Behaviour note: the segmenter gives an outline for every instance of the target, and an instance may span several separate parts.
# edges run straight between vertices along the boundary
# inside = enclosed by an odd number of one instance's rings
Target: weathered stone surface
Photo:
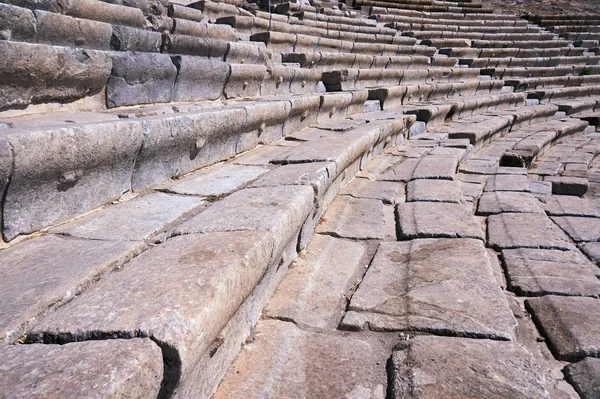
[[[323,216],[320,223],[317,227],[316,232],[329,234],[335,237],[362,239],[385,239],[385,224],[383,212],[383,205],[382,201],[375,199],[370,199],[354,198],[347,196],[338,196],[333,201]]]
[[[597,266],[600,266],[600,242],[590,242],[588,243],[579,244],[581,249],[593,262],[595,262]]]
[[[407,194],[406,200],[409,202],[419,201],[459,203],[463,202],[461,187],[458,182],[446,180],[417,179],[409,182],[406,188]]]
[[[588,179],[579,177],[557,176],[545,176],[543,181],[548,181],[552,183],[552,194],[562,195],[583,196],[588,190],[589,186]]]
[[[290,146],[295,146],[299,144],[299,142],[291,141],[281,141],[272,145],[259,146],[259,147],[245,153],[241,154],[233,160],[233,163],[241,165],[263,166],[270,165],[270,160],[277,157],[290,150]]]
[[[237,153],[237,146],[246,121],[246,114],[243,108],[228,108],[221,109],[211,109],[194,113],[152,117],[144,119],[145,131],[143,146],[136,159],[134,172],[132,180],[133,189],[138,191],[163,182],[169,179],[233,156]]]
[[[119,51],[133,51],[155,53],[160,52],[162,41],[162,33],[122,26],[114,26],[112,30],[112,35],[110,43],[112,50]]]
[[[424,238],[472,238],[485,239],[483,231],[470,212],[468,207],[462,204],[450,203],[416,202],[398,203],[396,210],[399,236],[403,239]]]
[[[107,107],[113,107],[152,103],[171,102],[174,98],[175,82],[177,74],[177,70],[170,57],[165,54],[143,53],[134,53],[120,54],[113,55],[113,68],[106,89]]]
[[[375,181],[362,178],[355,178],[345,187],[340,192],[341,195],[349,195],[356,198],[378,199],[387,204],[394,204],[400,198],[402,203],[404,200],[404,185],[395,182]]]
[[[256,166],[228,164],[210,167],[189,175],[183,178],[162,186],[166,191],[180,194],[197,195],[208,197],[217,197],[234,191],[240,188],[264,174],[269,172],[270,168]]]
[[[320,200],[331,185],[337,174],[335,162],[315,162],[309,163],[283,165],[261,176],[250,185],[250,187],[273,187],[287,185],[302,185],[311,186],[315,193],[317,200]]]
[[[217,100],[223,96],[225,85],[230,75],[230,66],[221,61],[189,56],[172,56],[172,60],[176,67],[178,72],[175,85],[174,101],[192,101]]]
[[[264,311],[265,316],[286,320],[292,320],[295,324],[320,329],[328,327],[335,327],[346,304],[345,295],[352,277],[359,270],[361,258],[365,251],[365,246],[359,243],[344,240],[325,235],[316,234],[310,242],[305,254],[294,261]]]
[[[568,365],[563,369],[567,380],[575,389],[581,398],[582,399],[594,399],[600,397],[600,359],[594,358],[586,358],[577,363]]]
[[[110,75],[112,66],[111,57],[104,53],[96,51],[6,41],[2,40],[0,44],[0,53],[4,55],[0,61],[0,109],[46,102],[70,102],[100,92],[106,85]],[[36,61],[40,59],[44,59],[43,64]]]
[[[556,358],[560,360],[577,361],[588,356],[597,357],[600,350],[600,300],[595,298],[556,296],[546,296],[539,298],[534,298],[526,300],[525,304],[541,334],[546,338],[546,342]]]
[[[490,192],[485,192],[481,197],[478,204],[477,215],[487,215],[496,214],[504,212],[521,213],[544,213],[539,201],[530,193],[522,192],[498,191],[494,191]]]
[[[165,53],[186,55],[190,55],[209,58],[223,61],[225,55],[228,47],[228,42],[209,38],[202,38],[186,35],[175,35],[163,34],[163,44],[161,50]]]
[[[260,95],[260,88],[267,72],[266,67],[261,65],[239,64],[231,64],[231,74],[225,86],[224,93],[226,98],[245,98],[256,97]]]
[[[551,219],[561,227],[570,237],[574,242],[587,242],[600,241],[600,219],[596,218],[579,217],[571,216],[555,216]]]
[[[417,158],[407,158],[395,157],[395,163],[391,165],[386,165],[387,167],[377,178],[377,180],[387,181],[404,182],[409,182],[412,178],[414,170],[420,160]]]
[[[600,296],[600,283],[586,262],[582,261],[581,256],[574,251],[545,250],[520,248],[511,250],[503,250],[502,255],[509,279],[510,289],[519,295],[538,296],[549,294],[580,296],[591,296],[596,297]]]
[[[430,399],[443,397],[449,399],[478,398],[500,399],[511,398],[517,399],[542,398],[546,399],[550,397],[545,387],[546,383],[543,370],[529,351],[518,343],[443,337],[419,336],[401,344],[401,349],[392,355],[393,384],[392,391],[393,398]]]
[[[146,398],[158,396],[163,373],[163,364],[161,350],[155,343],[148,339],[92,341],[58,345],[0,345],[0,355],[3,360],[0,366],[0,391],[4,397],[18,399],[37,399],[55,397],[69,398],[82,397],[97,399],[104,398]]]
[[[237,191],[224,199],[214,204],[198,215],[185,222],[175,230],[175,234],[204,233],[222,231],[258,230],[268,233],[274,243],[274,250],[273,254],[276,258],[295,236],[306,219],[313,209],[314,192],[311,187],[301,186],[281,186],[279,187],[249,188]]]
[[[165,385],[162,390],[168,394],[187,379],[201,357],[211,346],[219,333],[260,280],[270,262],[273,245],[272,238],[264,231],[235,231],[183,236],[173,238],[145,252],[128,264],[118,273],[114,273],[92,287],[76,299],[50,314],[37,325],[29,337],[32,341],[59,342],[66,340],[83,340],[95,337],[109,337],[113,338],[142,336],[151,338],[162,347],[168,349],[163,352],[165,364]]]
[[[543,214],[533,213],[524,214],[506,213],[488,216],[488,235],[489,245],[497,249],[526,248],[557,249],[565,250],[570,249],[574,246],[565,234],[551,221],[549,217]]]
[[[563,195],[554,195],[546,204],[544,208],[547,214],[553,216],[567,216],[600,217],[600,211],[595,207],[591,201],[573,196]]]
[[[527,176],[521,175],[501,174],[497,174],[488,179],[487,183],[484,189],[485,192],[498,191],[509,191],[526,192],[530,191],[529,184],[527,180]]]
[[[215,399],[252,398],[299,398],[303,399],[328,397],[345,398],[363,397],[380,399],[385,397],[385,361],[388,354],[376,345],[363,339],[340,335],[327,335],[301,331],[294,324],[271,320],[264,320],[259,322],[254,332],[256,338],[244,347],[223,380],[214,396]]]
[[[350,301],[349,310],[341,323],[345,328],[358,329],[368,326],[371,330],[382,331],[413,330],[443,335],[453,335],[510,340],[514,337],[515,320],[491,268],[488,253],[481,241],[470,239],[428,239],[405,242],[381,243],[378,251],[362,282]]]
[[[83,238],[98,240],[145,240],[167,228],[169,224],[192,210],[205,204],[204,200],[200,198],[169,195],[161,193],[153,193],[116,205],[110,205],[92,214],[60,226],[51,230],[52,233],[58,233]]]
[[[36,21],[33,12],[30,10],[25,8],[4,4],[0,4],[0,37],[2,40],[25,41],[35,39]]]
[[[413,172],[412,179],[436,179],[453,180],[458,164],[458,158],[455,156],[429,156],[429,155],[420,159]]]
[[[131,188],[131,169],[136,155],[142,143],[142,128],[137,122],[106,122],[28,131],[19,129],[4,136],[11,143],[14,160],[14,169],[4,205],[4,237],[9,240],[22,233],[29,233],[89,210],[118,197]]]
[[[141,243],[125,242],[108,242],[62,238],[53,236],[45,236],[23,242],[14,247],[3,250],[0,260],[0,343],[13,343],[25,333],[30,325],[35,323],[39,317],[55,305],[59,305],[72,299],[92,284],[100,276],[118,266],[140,251],[142,247]]]
[[[102,50],[111,50],[111,37],[113,33],[113,28],[110,24],[94,21],[70,17],[55,13],[36,10],[35,17],[37,22],[36,27],[36,42],[41,43],[71,47],[86,48]]]

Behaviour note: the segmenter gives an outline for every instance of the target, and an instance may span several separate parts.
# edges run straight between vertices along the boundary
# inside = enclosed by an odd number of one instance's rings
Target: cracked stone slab
[[[591,261],[595,262],[597,266],[600,266],[600,242],[588,242],[590,243],[586,243],[580,244],[580,247],[583,253],[585,253]],[[600,274],[600,269],[599,272]]]
[[[461,187],[458,182],[449,180],[440,180],[418,179],[409,182],[406,188],[407,194],[406,198],[407,202],[425,201],[426,202],[439,202],[460,203],[464,202],[462,195]]]
[[[163,186],[160,188],[170,192],[189,195],[196,195],[208,197],[220,196],[232,192],[236,190],[265,173],[269,172],[269,168],[264,167],[244,165],[228,164],[210,168],[194,173]]]
[[[474,218],[466,205],[451,203],[417,202],[409,202],[396,204],[397,226],[401,239],[426,238],[472,238],[485,239],[484,234],[480,226]]]
[[[386,382],[385,363],[389,353],[376,344],[360,338],[340,334],[328,335],[302,331],[293,324],[274,320],[263,320],[258,323],[254,331],[254,339],[244,347],[226,374],[214,396],[215,399],[253,398],[293,398],[304,399],[329,397],[334,398],[367,398],[384,399]]]
[[[454,156],[438,156],[428,155],[420,159],[413,172],[412,179],[434,179],[453,180],[455,174],[458,166],[458,157]]]
[[[587,357],[597,357],[600,350],[600,299],[583,297],[551,296],[528,299],[525,304],[541,334],[545,337],[549,348],[558,360],[577,361]]]
[[[478,204],[477,215],[488,215],[506,212],[515,213],[542,213],[544,212],[539,202],[532,194],[523,192],[497,191],[483,193]]]
[[[525,347],[517,343],[445,337],[419,336],[399,345],[399,349],[392,354],[392,397],[396,399],[405,398],[433,399],[442,397],[446,399],[480,398],[493,399],[526,399],[533,398],[546,399],[550,397],[545,388],[546,383],[543,370],[534,357]]]
[[[551,219],[557,224],[569,235],[574,242],[593,242],[600,241],[600,219],[596,218],[579,217],[569,216],[556,216]]]
[[[377,179],[383,181],[408,182],[412,179],[413,173],[416,167],[419,162],[419,158],[407,158],[403,161],[396,164],[388,170],[384,171]]]
[[[99,240],[143,240],[163,230],[170,223],[196,208],[205,204],[204,200],[200,198],[176,196],[159,193],[152,193],[120,204],[112,205],[84,217],[50,230],[50,232],[83,238]]]
[[[359,331],[366,326],[375,331],[389,331],[408,330],[447,335],[509,340],[513,339],[516,322],[493,272],[488,252],[481,241],[472,239],[427,239],[404,242],[387,242],[381,243],[376,255],[363,280],[350,301],[349,310],[342,322],[343,327]]]
[[[547,215],[538,213],[525,213],[521,214],[511,213],[503,213],[495,215],[488,216],[487,226],[488,232],[488,242],[490,246],[497,249],[528,248],[555,249],[567,250],[573,248],[573,245],[568,238],[563,232]]]
[[[340,192],[341,195],[349,195],[355,198],[378,199],[387,204],[395,204],[399,199],[404,200],[404,185],[397,182],[393,182],[372,180],[361,178],[355,178],[345,187]]]
[[[265,316],[286,320],[292,320],[295,324],[307,326],[318,329],[323,329],[338,321],[346,302],[345,295],[352,277],[359,269],[361,259],[366,247],[362,244],[325,235],[316,234],[310,242],[305,254],[296,259],[290,266],[287,272],[264,311]]]
[[[123,242],[71,239],[54,236],[45,236],[22,242],[3,251],[0,260],[0,343],[13,343],[27,332],[28,326],[35,323],[39,317],[52,307],[69,301],[86,289],[101,275],[119,266],[127,260],[141,251],[143,244],[138,242]]]
[[[600,211],[594,206],[592,202],[586,199],[568,195],[553,195],[550,200],[546,203],[545,208],[546,213],[551,216],[568,216],[591,217],[600,218]]]
[[[567,380],[571,384],[582,399],[595,399],[600,397],[600,359],[588,357],[574,364],[569,364],[563,369]]]
[[[530,190],[529,183],[526,175],[514,174],[496,174],[489,178],[484,188],[484,192],[499,191],[506,191],[529,192]]]
[[[248,188],[240,190],[213,204],[204,211],[183,223],[175,231],[175,235],[180,234],[254,230],[266,231],[270,234],[274,243],[274,255],[281,253],[300,228],[313,209],[314,192],[311,187],[303,186],[281,186],[277,187]]]
[[[328,234],[338,237],[361,239],[379,239],[383,240],[385,237],[385,224],[382,201],[374,199],[353,198],[348,196],[337,196],[333,201],[321,219],[321,223],[317,227],[316,232]]]
[[[507,271],[511,290],[519,295],[532,296],[538,296],[550,294],[576,296],[589,296],[596,297],[600,296],[600,283],[594,274],[589,264],[576,251],[568,251],[529,249],[520,248],[502,251],[503,260]]]
[[[176,389],[178,383],[185,384],[202,356],[206,353],[228,321],[251,293],[264,274],[270,263],[273,249],[273,238],[265,231],[237,231],[202,234],[193,234],[172,238],[148,250],[127,264],[117,273],[113,273],[87,290],[83,294],[54,312],[50,313],[38,323],[28,337],[35,342],[60,342],[64,340],[84,340],[96,337],[148,337],[169,350],[164,353],[169,386],[165,388],[169,393]]]
[[[44,345],[40,344],[22,345],[0,345],[0,356],[2,360],[0,367],[0,391],[3,397],[18,399],[38,399],[55,397],[68,398],[83,397],[92,399],[127,398],[145,398],[156,397],[159,392],[163,375],[163,360],[160,348],[150,339],[137,339],[77,342],[64,345]]]

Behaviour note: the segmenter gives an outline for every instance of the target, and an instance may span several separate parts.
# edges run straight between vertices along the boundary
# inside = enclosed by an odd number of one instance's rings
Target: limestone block
[[[107,102],[107,107],[113,107],[151,103],[169,102],[173,101],[174,95],[175,80],[177,75],[177,70],[170,57],[165,54],[139,53],[128,53],[124,54],[114,54],[113,59],[113,66],[106,90]]]
[[[15,42],[0,41],[0,53],[4,54],[0,62],[0,109],[16,106],[25,106],[33,103],[52,102],[69,102],[100,92],[107,84],[112,66],[111,57],[104,53],[93,51]],[[44,63],[36,62],[40,59],[44,59]]]
[[[538,213],[525,213],[521,214],[513,213],[503,213],[495,215],[488,216],[488,229],[489,245],[498,249],[525,248],[556,249],[568,250],[573,248],[573,245],[565,234],[552,222],[548,216]]]

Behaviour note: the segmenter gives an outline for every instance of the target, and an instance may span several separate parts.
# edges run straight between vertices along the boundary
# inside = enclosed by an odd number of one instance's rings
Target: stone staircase
[[[600,281],[600,59],[595,15],[533,16],[528,20],[496,12],[477,0],[366,0],[273,4],[270,11],[239,1],[127,0],[0,0],[0,179],[2,235],[0,259],[0,396],[4,398],[466,398],[596,398],[600,389]]]

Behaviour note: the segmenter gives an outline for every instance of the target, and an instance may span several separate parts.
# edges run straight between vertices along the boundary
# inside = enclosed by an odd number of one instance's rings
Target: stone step
[[[456,66],[457,59],[450,57],[431,57],[415,55],[405,56],[375,56],[359,54],[320,52],[300,53],[282,53],[282,59],[284,63],[297,64],[302,68],[313,69],[319,69],[325,71],[329,71],[341,69],[368,69],[372,68],[381,69],[405,69],[410,70],[423,68],[428,69],[434,67],[447,68]]]
[[[524,67],[549,67],[575,65],[597,65],[600,61],[600,56],[557,56],[555,57],[516,58],[505,57],[503,58],[494,57],[476,58],[466,57],[458,59],[460,64],[476,68],[491,68]]]
[[[276,52],[288,53],[293,52],[299,53],[308,52],[323,52],[346,53],[370,55],[414,55],[433,56],[437,49],[424,46],[415,46],[391,44],[354,42],[345,40],[326,38],[301,34],[294,34],[279,32],[269,31],[251,35],[250,40],[254,42],[261,42],[265,44],[269,50]]]
[[[487,26],[508,27],[512,26],[519,27],[525,27],[529,25],[527,21],[512,18],[505,20],[499,20],[495,19],[489,20],[462,20],[454,19],[432,18],[420,18],[412,16],[407,16],[388,14],[371,14],[370,18],[374,19],[381,23],[388,23],[392,22],[401,23],[427,25],[444,25],[450,27],[456,26],[460,28],[461,27],[475,26],[480,27]]]
[[[579,76],[600,74],[600,66],[581,66],[569,65],[567,66],[541,67],[520,67],[498,68],[489,68],[481,70],[481,74],[491,76],[499,79],[522,78],[547,77],[556,76]]]
[[[599,93],[600,87],[592,84],[593,85],[589,85],[578,87],[573,87],[539,90],[528,93],[528,98],[537,100],[541,103],[568,98],[579,98],[591,96],[597,96]]]
[[[375,0],[353,0],[353,7],[378,7],[390,9],[396,9],[417,11],[426,12],[442,12],[461,13],[466,14],[470,13],[485,14],[489,14],[493,13],[493,10],[489,8],[469,7],[463,7],[463,3],[455,7],[452,3],[446,3],[440,2],[439,6],[435,4],[430,5],[412,4],[406,4],[404,3],[400,4],[387,1]]]
[[[430,39],[437,39],[441,38],[454,39],[487,40],[500,40],[521,41],[552,40],[555,36],[554,34],[541,32],[537,33],[494,33],[472,32],[449,31],[443,30],[432,30],[420,31],[416,30],[414,31],[403,31],[402,35],[412,37],[423,40]]]
[[[398,22],[390,22],[385,25],[386,27],[397,30],[402,32],[407,31],[442,31],[453,32],[476,33],[485,33],[500,34],[504,33],[508,34],[525,33],[540,33],[540,28],[533,26],[463,26],[436,24],[404,23]]]
[[[600,83],[600,75],[586,75],[584,76],[549,76],[545,77],[517,78],[504,79],[506,85],[514,87],[515,91],[522,91],[536,89],[559,87],[563,88],[565,87],[578,86],[591,85]]]
[[[566,47],[540,48],[467,48],[456,47],[452,48],[440,48],[439,53],[452,57],[463,58],[501,58],[505,57],[524,58],[555,57],[563,56],[564,57],[572,57],[584,55],[586,49],[582,48]]]

